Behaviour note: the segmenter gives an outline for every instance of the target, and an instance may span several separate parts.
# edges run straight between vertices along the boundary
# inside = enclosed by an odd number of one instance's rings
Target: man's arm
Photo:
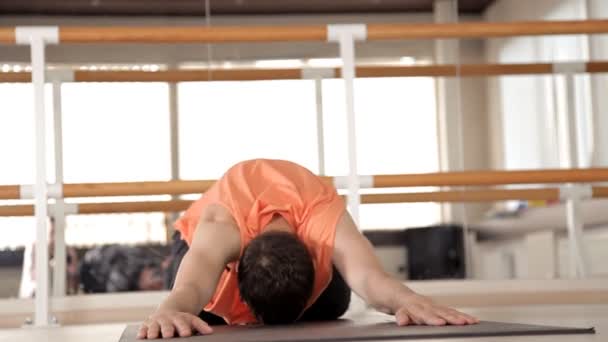
[[[416,324],[443,325],[447,323],[452,324],[469,324],[476,323],[477,319],[453,309],[435,304],[428,298],[417,294],[393,277],[383,271],[371,244],[358,230],[350,215],[346,211],[338,224],[336,232],[335,245],[333,260],[338,270],[352,289],[370,305],[380,311],[390,314],[395,314],[398,325]]]
[[[198,314],[209,301],[213,295],[220,277],[227,264],[237,258],[240,250],[240,238],[237,227],[233,223],[210,220],[201,220],[197,228],[190,248],[181,261],[176,277],[174,286],[167,298],[161,303],[155,313],[150,316],[142,325],[137,337],[152,339],[160,337],[172,337],[176,335],[183,337],[192,335],[192,331],[195,330],[202,334],[207,334],[212,332],[211,328],[204,322],[198,318]]]

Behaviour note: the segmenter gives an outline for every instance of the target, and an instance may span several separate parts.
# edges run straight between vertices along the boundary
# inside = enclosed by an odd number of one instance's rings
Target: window
[[[23,184],[33,184],[35,177],[35,168],[34,109],[32,100],[33,96],[33,87],[29,84],[0,83],[0,156],[2,160],[0,174],[0,184],[4,185]],[[31,217],[0,217],[0,228],[3,232],[0,244],[0,249],[9,248],[17,248],[33,241],[35,234],[35,220]],[[47,87],[46,119],[48,124],[47,131],[48,143],[47,156],[52,152],[51,138],[52,126],[52,105],[50,87]],[[47,164],[48,168],[54,170],[54,158],[47,157]],[[21,201],[6,201],[6,203],[18,203]]]
[[[215,179],[233,164],[241,160],[260,157],[286,159],[299,163],[318,173],[314,87],[313,81],[216,82],[184,83],[179,87],[181,176],[187,179]],[[385,78],[381,79],[357,79],[355,94],[357,129],[358,173],[367,175],[433,172],[438,171],[438,153],[436,123],[434,82],[432,78]],[[327,175],[346,175],[348,171],[344,90],[342,80],[324,80],[324,134]],[[364,229],[385,228],[399,228],[432,224],[439,221],[440,207],[436,204],[386,204],[366,205],[361,208],[361,224]]]
[[[284,81],[206,82],[179,84],[181,178],[187,179],[215,179],[234,163],[249,158],[268,158],[287,159],[301,164],[318,173],[317,138],[314,82],[307,80]],[[64,168],[65,183],[164,180],[170,177],[168,94],[167,83],[70,83],[63,86]],[[438,168],[434,83],[432,78],[379,78],[355,80],[355,95],[357,128],[358,172],[365,175],[435,172]],[[0,84],[1,115],[0,120],[0,147],[5,162],[0,178],[0,184],[29,184],[33,182],[33,127],[31,101],[31,85]],[[71,244],[165,242],[163,214],[72,215],[67,221],[66,240]],[[342,80],[324,80],[323,85],[326,175],[346,175],[348,171],[345,105]],[[411,227],[436,223],[440,218],[439,204],[387,204],[365,205],[361,208],[361,225],[363,229]],[[0,225],[18,231],[0,247],[15,247],[33,241],[34,226],[32,218],[0,218]],[[150,198],[84,198],[77,201],[115,201],[152,199]],[[49,141],[52,141],[52,117],[49,91],[48,118]],[[417,189],[369,189],[364,192],[393,191],[417,191]],[[53,171],[53,158],[49,158],[49,170]]]
[[[181,177],[187,179],[215,179],[222,175],[229,167],[239,161],[255,158],[287,159],[305,166],[313,171],[318,172],[314,86],[312,81],[290,81],[212,82],[183,83],[179,85]]]
[[[64,179],[66,183],[165,180],[170,178],[167,84],[149,84],[71,83],[62,86],[64,155]],[[34,180],[34,132],[31,84],[0,84],[0,105],[3,109],[0,126],[1,155],[7,160],[0,177],[0,184],[32,184]],[[165,240],[164,219],[162,214],[114,215],[83,215],[68,217],[66,231],[66,240],[69,244],[88,245],[96,243],[136,243]],[[33,217],[20,218],[0,218],[0,225],[15,232],[2,242],[0,248],[21,246],[33,242],[35,229]],[[48,161],[49,174],[54,175],[54,159],[52,155],[53,130],[51,96],[49,91],[47,109],[47,128],[49,140]],[[89,198],[85,201],[134,200],[114,198]]]
[[[394,174],[435,172],[439,170],[437,123],[434,80],[430,78],[364,78],[355,80],[355,108],[357,132],[358,173],[362,175]],[[342,80],[325,80],[324,85],[324,107],[327,174],[335,175],[346,175],[348,171],[347,139],[344,92]],[[385,229],[424,226],[440,222],[440,205],[435,203],[394,203],[392,204],[373,204],[363,205],[360,209],[360,224],[362,229]],[[420,189],[371,189],[364,192],[371,193],[394,191],[420,191]]]

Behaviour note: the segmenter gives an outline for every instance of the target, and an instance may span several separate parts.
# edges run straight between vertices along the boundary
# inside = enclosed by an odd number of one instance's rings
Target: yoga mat
[[[442,326],[438,327],[424,326],[415,326],[399,327],[393,322],[374,323],[343,320],[330,322],[308,323],[280,326],[214,326],[214,333],[210,335],[179,338],[181,342],[223,342],[232,341],[249,342],[310,341],[362,341],[385,340],[401,340],[433,338],[479,337],[491,336],[559,335],[564,334],[595,334],[594,328],[571,328],[483,321],[479,324],[466,326]],[[127,327],[120,338],[120,342],[128,342],[141,341],[136,339],[138,326],[131,325]]]

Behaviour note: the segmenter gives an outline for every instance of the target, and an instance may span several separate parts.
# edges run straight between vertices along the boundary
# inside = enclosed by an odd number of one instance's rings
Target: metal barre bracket
[[[17,44],[22,45],[30,45],[33,41],[38,40],[42,41],[46,44],[59,44],[59,30],[58,26],[17,26],[15,29],[15,38]]]
[[[592,186],[584,184],[585,185],[576,184],[578,185],[566,185],[559,187],[559,194],[560,200],[582,200],[591,199],[593,196],[593,191]]]

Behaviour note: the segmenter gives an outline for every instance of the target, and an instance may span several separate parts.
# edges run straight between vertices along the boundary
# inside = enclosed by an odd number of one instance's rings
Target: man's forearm
[[[188,286],[178,288],[174,288],[160,305],[157,310],[160,311],[170,311],[185,312],[198,315],[206,303],[203,303],[204,300],[195,287]]]
[[[371,272],[366,279],[366,300],[368,304],[380,311],[393,314],[400,308],[401,308],[408,297],[415,294],[412,290],[407,287],[401,282],[388,274],[384,272],[376,271],[378,272]]]

